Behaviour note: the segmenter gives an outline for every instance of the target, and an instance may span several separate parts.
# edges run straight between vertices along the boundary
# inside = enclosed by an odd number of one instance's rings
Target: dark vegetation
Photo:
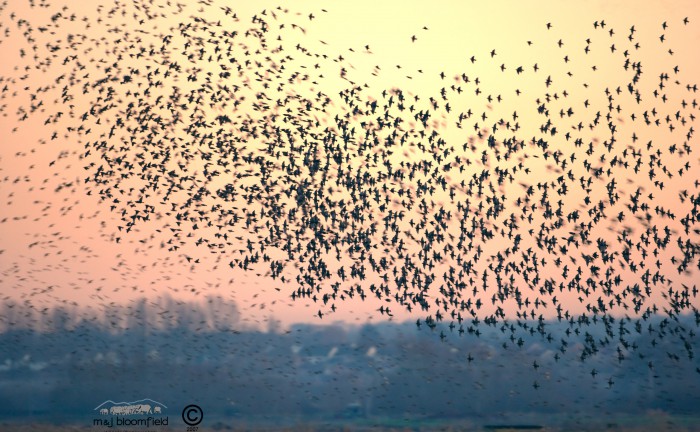
[[[452,332],[448,327],[416,330],[415,323],[296,325],[286,329],[272,323],[266,330],[241,327],[235,305],[211,297],[207,303],[192,304],[163,299],[126,306],[113,306],[100,317],[81,311],[61,308],[37,311],[20,304],[4,304],[2,311],[4,324],[13,323],[0,334],[0,418],[17,421],[86,422],[98,415],[92,409],[105,400],[132,400],[149,397],[170,407],[167,414],[177,419],[183,406],[194,402],[205,408],[211,425],[245,421],[261,425],[321,421],[370,425],[387,421],[397,427],[416,423],[470,420],[482,425],[503,423],[503,418],[524,424],[564,423],[568,421],[599,422],[606,418],[645,416],[655,413],[677,416],[697,416],[700,403],[698,361],[684,354],[672,337],[659,338],[646,332],[626,335],[626,341],[637,349],[621,351],[619,342],[607,344],[596,353],[581,360],[584,344],[577,342],[577,331],[572,331],[565,353],[560,349],[561,341],[550,342],[539,334],[522,334],[520,344],[497,326],[480,325],[480,335]],[[679,332],[696,328],[693,317],[683,316],[667,329]],[[606,337],[603,324],[580,328],[596,340]],[[546,325],[564,333],[569,324],[549,320]]]

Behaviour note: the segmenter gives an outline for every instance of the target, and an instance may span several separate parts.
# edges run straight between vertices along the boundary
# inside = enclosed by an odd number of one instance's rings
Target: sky
[[[265,326],[272,317],[286,325],[296,322],[318,322],[319,304],[307,299],[292,301],[289,295],[295,286],[270,277],[263,266],[249,271],[229,267],[231,252],[217,253],[195,245],[197,234],[176,252],[163,247],[171,234],[167,217],[140,224],[128,233],[120,231],[120,214],[100,199],[99,186],[82,181],[94,171],[88,164],[97,160],[67,128],[78,123],[67,114],[68,104],[78,118],[94,101],[78,92],[70,102],[61,99],[61,88],[70,81],[60,61],[37,68],[23,69],[32,62],[32,46],[23,35],[22,17],[47,30],[33,33],[40,54],[82,32],[102,44],[87,42],[80,74],[100,75],[94,59],[142,70],[154,57],[119,59],[108,49],[117,37],[139,38],[144,46],[160,43],[170,27],[194,14],[225,23],[217,30],[244,28],[254,15],[264,15],[273,23],[286,23],[281,44],[295,59],[288,65],[314,77],[295,88],[301,94],[325,93],[333,99],[326,118],[317,119],[323,124],[332,124],[333,110],[342,113],[338,92],[352,83],[363,86],[366,97],[380,100],[383,89],[401,88],[406,94],[426,100],[452,85],[459,85],[462,73],[472,78],[463,95],[455,96],[455,111],[471,109],[477,115],[508,118],[517,109],[522,136],[534,136],[541,123],[534,100],[542,94],[569,94],[550,103],[553,113],[572,105],[583,113],[568,122],[590,121],[582,106],[588,101],[599,110],[607,109],[603,89],[625,83],[623,50],[629,50],[644,63],[644,80],[640,85],[650,105],[657,75],[665,71],[681,83],[694,82],[700,69],[695,47],[700,43],[700,5],[693,1],[665,2],[604,1],[478,2],[359,1],[347,2],[300,1],[283,3],[288,12],[278,11],[276,2],[235,2],[237,21],[207,3],[186,6],[187,12],[172,18],[166,2],[156,2],[166,17],[141,20],[128,15],[85,27],[82,15],[93,23],[113,2],[67,3],[78,18],[53,29],[50,16],[63,5],[7,1],[0,13],[1,88],[0,111],[0,298],[31,302],[38,310],[58,304],[71,304],[99,311],[107,305],[168,296],[189,300],[215,294],[237,302],[247,325]],[[656,190],[643,171],[640,175],[617,179],[623,196],[639,188],[654,195],[649,201],[685,215],[689,203],[679,204],[678,195],[684,189],[697,194],[698,152],[682,158],[670,154],[664,158],[677,170],[687,161],[696,169],[666,180],[665,191]],[[680,146],[684,133],[641,127],[629,120],[630,112],[642,112],[628,101],[619,117],[620,150],[638,133],[639,146],[652,139],[666,154],[672,142]],[[386,301],[356,298],[337,303],[339,310],[322,318],[331,321],[364,322],[388,318],[378,310]],[[531,184],[543,179],[553,180],[562,175],[545,160],[526,160],[532,170],[501,190],[509,198],[523,193],[518,184]],[[433,128],[441,130],[450,145],[460,148],[465,141],[483,145],[473,128],[455,128],[452,114],[435,115]],[[671,102],[663,108],[673,116],[681,101],[696,98],[681,86],[670,86],[666,91]],[[670,264],[673,248],[658,257],[677,283],[691,284],[698,279],[698,272],[675,275]],[[560,299],[569,311],[585,311],[573,294],[562,293]],[[395,161],[418,160],[425,155],[415,148],[394,154]],[[580,190],[563,197],[565,208],[579,208],[582,198]],[[421,312],[408,312],[392,304],[393,319],[417,319]],[[438,194],[434,210],[455,208],[447,193]],[[44,102],[25,122],[17,109],[40,102]],[[306,57],[293,50],[297,44],[328,58]],[[596,234],[614,241],[616,234],[602,226]],[[542,272],[558,278],[561,270],[549,264]],[[87,125],[97,131],[108,131],[108,116],[103,124]],[[634,25],[638,51],[626,37]],[[210,62],[200,62],[203,72],[220,70]],[[680,220],[665,220],[671,230],[681,230]],[[482,95],[473,94],[473,79],[479,77]],[[135,175],[124,185],[138,188],[143,185]],[[604,183],[595,184],[593,195],[605,195]],[[195,175],[205,165],[200,160],[190,168]],[[638,275],[621,271],[630,282],[638,281]],[[605,20],[606,29],[595,29],[593,22]],[[662,305],[662,292],[655,292],[651,298]],[[451,231],[458,230],[458,220],[451,220]],[[52,123],[56,111],[67,113]],[[602,137],[583,133],[591,142]],[[190,84],[181,81],[176,84],[185,90]],[[554,81],[549,89],[545,81],[548,76]],[[642,222],[630,221],[637,231]],[[575,151],[583,160],[584,148]],[[483,298],[490,304],[491,291]],[[171,31],[176,44],[182,41]],[[523,243],[533,247],[532,238]]]

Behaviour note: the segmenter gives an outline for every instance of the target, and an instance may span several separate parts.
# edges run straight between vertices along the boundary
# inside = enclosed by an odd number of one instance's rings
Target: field
[[[333,431],[354,432],[419,432],[438,431],[445,432],[472,431],[476,432],[534,430],[550,432],[563,432],[578,431],[585,432],[604,431],[627,432],[683,432],[700,431],[700,416],[673,416],[658,412],[651,412],[643,416],[619,416],[612,418],[585,419],[567,418],[556,416],[546,419],[540,419],[540,423],[533,422],[528,419],[521,423],[510,421],[462,419],[437,419],[413,421],[398,419],[381,418],[373,419],[286,422],[277,422],[241,419],[229,422],[217,421],[198,428],[196,432],[214,432],[223,431],[240,432],[244,431],[261,432],[283,431],[288,432],[329,432]],[[67,424],[61,425],[41,423],[2,422],[0,426],[0,432],[45,432],[98,431],[103,429],[87,425]],[[185,425],[176,425],[160,429],[154,428],[148,429],[154,431],[186,431]],[[146,431],[146,429],[133,427],[122,430],[127,431]],[[105,428],[106,431],[117,431],[116,427],[112,429]]]

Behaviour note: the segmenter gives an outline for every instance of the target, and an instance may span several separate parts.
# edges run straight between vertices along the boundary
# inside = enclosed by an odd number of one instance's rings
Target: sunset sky
[[[700,78],[700,4],[695,1],[541,1],[437,2],[364,0],[349,2],[300,1],[283,3],[288,12],[277,10],[278,2],[211,2],[217,6],[191,5],[175,16],[176,2],[157,1],[151,10],[166,17],[140,20],[130,15],[96,23],[113,2],[68,2],[64,17],[76,13],[75,21],[61,19],[59,28],[52,27],[50,18],[63,4],[30,7],[28,2],[7,1],[0,12],[0,90],[0,149],[0,296],[3,300],[30,301],[38,310],[65,302],[100,312],[106,305],[167,296],[187,300],[215,295],[237,302],[246,323],[266,327],[270,317],[285,323],[318,322],[319,305],[308,299],[290,300],[294,282],[284,283],[267,275],[266,263],[248,272],[228,266],[233,252],[215,253],[195,243],[202,234],[195,232],[178,251],[167,250],[173,219],[166,216],[136,225],[130,233],[118,230],[123,224],[118,210],[110,211],[110,202],[100,202],[99,185],[82,181],[95,172],[88,164],[100,161],[94,153],[86,156],[85,142],[98,137],[66,132],[81,122],[80,117],[91,108],[94,95],[81,96],[82,82],[68,103],[61,95],[63,86],[70,85],[69,68],[59,64],[71,51],[59,50],[56,62],[35,69],[32,46],[22,34],[27,28],[20,19],[28,19],[34,29],[38,58],[46,56],[51,44],[65,45],[71,35],[84,34],[103,43],[83,42],[79,79],[89,81],[105,73],[94,59],[142,71],[158,59],[147,54],[140,58],[119,59],[108,49],[127,33],[143,46],[160,46],[165,35],[172,34],[175,47],[184,41],[170,28],[196,14],[223,25],[215,31],[246,31],[254,14],[273,22],[269,39],[294,58],[286,67],[310,75],[310,80],[294,83],[294,91],[312,97],[320,91],[333,100],[319,124],[332,126],[334,114],[344,114],[339,92],[354,83],[363,87],[363,98],[385,102],[381,91],[398,88],[424,106],[454,84],[465,92],[450,99],[453,112],[433,115],[431,126],[459,151],[467,141],[477,146],[477,152],[463,151],[475,164],[465,170],[464,179],[483,168],[478,161],[486,140],[476,138],[475,121],[488,131],[498,119],[512,120],[517,110],[520,138],[537,136],[544,120],[537,112],[536,98],[557,94],[548,107],[564,129],[552,142],[552,148],[573,151],[581,161],[588,157],[594,166],[606,166],[599,147],[591,157],[585,154],[588,142],[608,139],[585,128],[597,112],[608,113],[604,90],[622,88],[615,155],[629,146],[645,149],[650,139],[662,153],[661,158],[673,174],[689,162],[685,175],[665,179],[663,192],[650,181],[645,167],[635,176],[614,175],[622,201],[605,215],[612,222],[638,187],[647,201],[677,212],[676,220],[663,219],[674,233],[682,232],[681,217],[690,211],[690,202],[679,203],[679,193],[699,194],[700,153],[695,136],[688,143],[694,152],[681,156],[668,150],[674,143],[681,149],[691,123],[676,129],[646,127],[640,120],[643,111],[656,107],[661,117],[700,112],[689,104],[699,96],[684,87]],[[514,203],[527,186],[561,177],[551,160],[530,160],[526,150],[523,161],[530,169],[500,191],[508,198],[506,212],[517,212]],[[334,302],[339,309],[322,320],[357,322],[387,319],[377,309],[389,303],[369,297],[363,303],[358,297]],[[659,255],[662,271],[677,286],[698,283],[698,268],[680,276],[670,260],[680,252],[674,243]],[[631,74],[623,69],[625,49],[643,65],[641,106],[636,104],[625,87]],[[562,205],[570,211],[584,206],[578,178],[586,173],[580,168],[573,168],[576,179]],[[581,121],[586,145],[575,149],[560,136]],[[565,309],[577,314],[586,311],[575,292],[558,294]],[[593,232],[619,247],[613,222],[600,224]],[[670,74],[666,104],[652,94],[662,73]],[[456,212],[456,202],[445,192],[438,192],[432,213],[442,208]],[[419,159],[429,152],[414,148],[393,154],[396,163]],[[105,115],[104,124],[95,124],[94,116],[82,123],[94,133],[109,133],[112,119]],[[423,318],[422,311],[408,312],[392,302],[393,320]],[[170,85],[189,87],[186,72],[165,79],[164,95]],[[603,200],[609,178],[593,183],[591,195]],[[460,129],[454,125],[457,113],[469,109],[475,114]],[[550,262],[541,269],[544,277],[560,278],[562,271]],[[218,66],[205,61],[192,64],[217,77]],[[44,104],[23,122],[21,109],[40,102]],[[486,255],[506,247],[502,238],[485,246]],[[639,274],[620,269],[626,284],[639,283]],[[135,175],[121,186],[140,188],[144,185]],[[644,224],[628,215],[634,237]],[[187,169],[196,176],[204,169],[202,159]],[[222,12],[219,3],[236,11],[238,22]],[[510,167],[518,161],[490,161],[490,166]],[[302,56],[296,45],[327,58]],[[449,232],[459,231],[459,219],[452,217]],[[663,306],[662,292],[654,292],[650,299]],[[533,238],[524,238],[521,248],[536,247]],[[221,114],[202,105],[201,109],[211,118]],[[240,232],[242,250],[252,233]],[[488,312],[493,291],[483,295]],[[159,206],[156,192],[145,201]],[[558,115],[573,106],[573,118]],[[294,276],[294,263],[289,263],[285,274]],[[463,178],[452,176],[447,180],[457,186]],[[252,83],[248,94],[252,96],[261,84]],[[234,74],[227,83],[243,86]],[[274,99],[282,95],[272,88],[267,95]],[[54,124],[50,121],[58,110],[64,113]],[[605,21],[607,27],[594,29],[595,21]],[[700,236],[692,232],[687,236],[698,244]],[[126,136],[125,130],[118,130],[115,141]],[[219,203],[244,208],[246,203]],[[653,218],[662,233],[662,218]],[[356,159],[349,164],[360,167],[364,162]],[[470,77],[470,83],[463,83],[462,73]],[[634,41],[627,40],[634,25]],[[474,92],[477,76],[480,95]],[[181,225],[186,237],[189,224]],[[371,214],[378,221],[386,215]],[[377,276],[362,283],[378,282]],[[494,134],[500,141],[506,132]],[[649,266],[658,259],[650,255]],[[244,116],[258,113],[238,111]]]

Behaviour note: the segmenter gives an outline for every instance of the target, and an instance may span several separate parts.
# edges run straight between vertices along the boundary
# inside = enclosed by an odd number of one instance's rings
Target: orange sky
[[[301,83],[299,91],[319,91],[334,96],[349,83],[340,78],[340,67],[346,67],[348,80],[369,86],[365,93],[380,97],[381,89],[398,87],[427,101],[462,73],[481,79],[482,97],[466,94],[457,101],[480,115],[487,112],[490,118],[508,117],[517,109],[524,137],[535,134],[540,125],[533,99],[547,92],[569,92],[568,101],[552,102],[550,109],[569,106],[581,107],[586,99],[604,111],[603,89],[625,83],[621,65],[629,28],[634,24],[642,50],[634,54],[644,62],[645,88],[652,91],[659,73],[681,67],[672,78],[692,83],[700,70],[696,47],[700,44],[700,6],[696,1],[668,2],[601,1],[581,2],[544,1],[536,4],[516,1],[472,2],[445,1],[438,4],[417,1],[339,2],[306,1],[284,5],[291,10],[279,22],[299,22],[305,31],[286,29],[284,44],[290,50],[298,43],[315,52],[328,53],[329,60],[307,59],[295,54],[294,66],[304,66],[305,73],[324,74],[317,84]],[[137,227],[133,232],[116,234],[120,219],[80,182],[86,175],[83,145],[64,135],[67,119],[45,126],[44,121],[53,110],[52,101],[60,92],[48,92],[44,102],[46,111],[19,123],[16,109],[31,103],[23,86],[36,90],[65,72],[55,63],[44,72],[29,70],[29,78],[8,84],[7,79],[24,75],[23,66],[29,62],[20,49],[32,56],[17,17],[50,24],[45,12],[12,3],[0,13],[0,32],[10,31],[10,37],[2,37],[0,74],[10,90],[2,92],[0,126],[0,207],[0,294],[5,298],[29,300],[39,309],[65,300],[98,309],[105,304],[167,294],[180,298],[218,294],[238,302],[248,323],[263,325],[272,316],[284,322],[318,322],[316,304],[288,299],[289,287],[264,275],[265,270],[246,272],[230,269],[226,260],[192,244],[174,253],[158,247],[169,235],[157,221]],[[87,1],[83,7],[70,3],[79,18],[73,23],[35,35],[43,51],[48,41],[66,40],[71,32],[84,32],[97,39],[115,37],[104,24],[85,29],[78,20],[84,14],[95,20],[97,6]],[[357,321],[384,319],[376,310],[385,302],[354,300],[343,301],[335,314],[323,319]],[[111,23],[146,41],[160,44],[160,34],[174,21],[160,18],[140,24],[129,17]],[[665,194],[655,191],[655,203],[673,208],[680,189],[698,192],[691,182],[700,178],[694,171],[667,181]],[[645,129],[626,121],[618,137],[629,137],[635,132],[642,136],[638,142],[677,140],[676,135]],[[277,3],[255,1],[235,5],[241,24],[263,9],[273,11]],[[526,184],[561,175],[546,168],[547,161],[530,162],[533,174],[517,178]],[[474,129],[457,129],[445,115],[443,134],[460,148]],[[629,195],[639,186],[652,191],[642,172],[638,178],[617,179]],[[663,108],[673,114],[682,99],[695,98],[677,86],[666,90],[675,105]],[[595,20],[605,20],[616,36],[592,29]],[[95,45],[89,57],[111,60],[103,46]],[[501,191],[511,197],[523,193],[516,182]],[[79,114],[89,109],[79,96],[71,102]],[[488,104],[483,98],[487,94],[504,96],[501,104]],[[209,19],[228,19],[215,8],[206,8]],[[398,305],[391,305],[396,319],[419,317],[401,312]],[[689,285],[697,280],[697,272],[676,279]],[[573,297],[564,300],[570,311],[581,311]],[[566,205],[575,208],[581,195],[569,194]],[[419,158],[420,153],[395,154],[397,160]],[[593,39],[591,55],[583,55],[587,37]],[[544,79],[553,76],[553,88],[546,89]],[[200,262],[193,266],[183,256],[197,257]],[[94,65],[86,61],[86,72],[95,74]],[[611,55],[610,45],[613,38],[619,50]],[[138,69],[140,59],[124,63]],[[591,121],[588,114],[570,122]],[[689,160],[697,168],[697,152]],[[525,72],[516,75],[514,70],[522,65]],[[688,26],[681,23],[685,16],[691,17]],[[659,35],[665,34],[665,43],[659,43]],[[602,227],[596,234],[607,236]],[[660,258],[670,260],[671,252]],[[194,14],[200,6],[190,6]],[[344,60],[332,62],[341,54]],[[628,120],[629,111],[620,115]],[[541,70],[533,72],[535,62]],[[515,88],[524,93],[516,97]],[[662,30],[664,20],[670,27]]]

